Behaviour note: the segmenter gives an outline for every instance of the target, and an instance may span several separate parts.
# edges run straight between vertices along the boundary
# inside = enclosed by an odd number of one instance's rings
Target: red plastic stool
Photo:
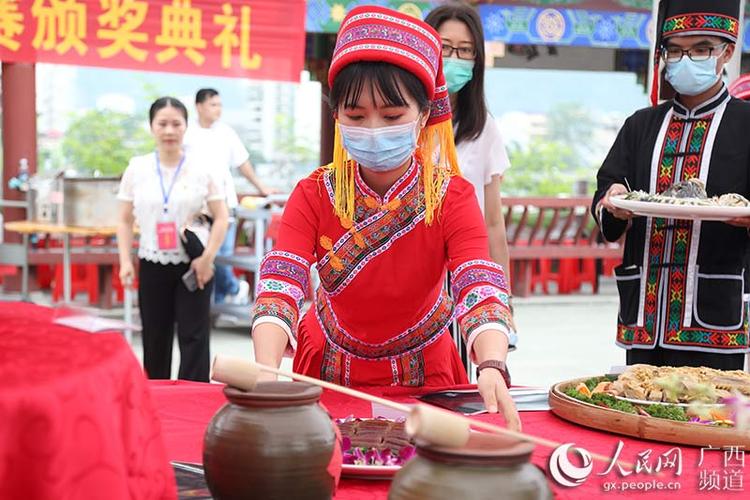
[[[4,277],[7,276],[13,276],[17,274],[18,270],[18,268],[14,266],[10,265],[0,265],[0,283],[2,283]]]
[[[88,264],[84,265],[71,265],[71,299],[81,292],[88,292],[89,304],[94,305],[99,302],[98,266],[94,264]],[[60,300],[63,294],[63,265],[57,265],[55,272],[55,276],[52,289],[52,299],[56,302]]]

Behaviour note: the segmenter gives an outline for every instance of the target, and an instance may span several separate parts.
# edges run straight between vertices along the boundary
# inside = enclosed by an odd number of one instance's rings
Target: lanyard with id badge
[[[163,200],[162,211],[159,222],[157,222],[156,227],[157,242],[159,250],[165,251],[176,250],[178,243],[178,238],[176,222],[173,217],[170,217],[169,210],[169,199],[176,182],[185,159],[184,154],[182,157],[173,176],[168,190],[165,189],[158,153],[155,152],[157,173],[159,177],[160,184]]]

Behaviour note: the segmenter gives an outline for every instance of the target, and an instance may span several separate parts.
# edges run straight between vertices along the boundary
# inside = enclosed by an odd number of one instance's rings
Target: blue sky
[[[636,110],[648,105],[647,97],[642,85],[636,82],[636,74],[621,72],[600,72],[588,71],[501,69],[487,70],[485,77],[486,97],[492,114],[497,117],[507,112],[521,112],[546,114],[557,104],[574,102],[594,111],[607,113],[614,112],[629,115]]]

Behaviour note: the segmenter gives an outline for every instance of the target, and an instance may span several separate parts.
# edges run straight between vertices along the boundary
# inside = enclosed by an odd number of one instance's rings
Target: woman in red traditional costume
[[[285,352],[294,354],[294,371],[348,386],[449,386],[469,382],[447,327],[455,314],[473,360],[479,364],[478,386],[489,412],[502,411],[510,428],[520,429],[520,420],[508,391],[509,378],[505,362],[509,346],[515,345],[515,335],[510,327],[509,292],[503,268],[490,260],[486,228],[471,184],[459,175],[454,144],[449,99],[442,68],[440,36],[423,21],[380,7],[353,8],[341,25],[329,73],[330,105],[337,119],[333,163],[319,169],[298,184],[286,206],[277,243],[261,265],[252,330],[256,361],[278,367]],[[314,305],[299,322],[312,264],[317,266],[321,284],[316,293]],[[446,271],[452,272],[453,300],[443,289]]]

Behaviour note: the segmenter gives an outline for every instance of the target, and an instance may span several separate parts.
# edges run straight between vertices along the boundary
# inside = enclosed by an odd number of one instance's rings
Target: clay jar
[[[216,413],[209,424],[204,439],[203,459],[207,484],[215,500],[240,499],[307,499],[312,500],[331,499],[335,480],[326,472],[334,450],[335,436],[330,418],[318,403],[322,390],[318,387],[296,382],[261,382],[253,391],[247,392],[230,387],[223,389],[229,402]]]
[[[544,474],[529,461],[534,448],[533,444],[510,440],[502,436],[483,433],[473,433],[467,445],[461,448],[439,448],[417,443],[417,456],[408,462],[396,475],[389,492],[389,500],[414,500],[418,499],[443,500],[496,500],[501,498],[505,500],[545,500],[553,498]]]

